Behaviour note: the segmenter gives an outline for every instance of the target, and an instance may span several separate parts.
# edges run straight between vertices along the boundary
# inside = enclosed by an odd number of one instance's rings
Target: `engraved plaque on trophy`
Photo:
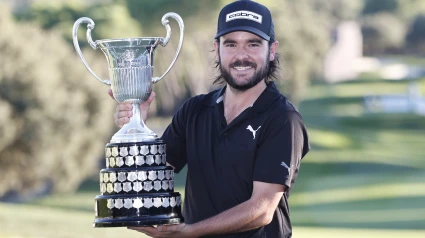
[[[105,148],[106,167],[100,171],[100,195],[95,197],[95,214],[94,227],[107,227],[140,226],[166,224],[175,224],[183,222],[181,211],[181,195],[174,191],[174,172],[171,166],[166,166],[166,146],[153,131],[148,128],[143,121],[140,112],[139,105],[148,99],[152,91],[152,85],[162,79],[169,71],[174,64],[179,54],[183,42],[184,22],[177,13],[166,13],[162,19],[162,24],[166,27],[167,33],[166,37],[153,37],[133,38],[92,40],[91,33],[95,25],[92,19],[85,17],[78,19],[75,23],[73,29],[73,40],[74,46],[84,65],[93,76],[101,82],[111,87],[115,98],[119,103],[128,102],[133,103],[133,115],[128,123],[115,133]],[[101,49],[105,55],[108,63],[110,80],[103,80],[97,76],[87,64],[78,44],[77,33],[79,24],[87,23],[87,38],[90,45],[93,49]],[[171,36],[171,29],[167,21],[170,17],[176,20],[180,28],[180,38],[176,53],[170,65],[163,75],[159,77],[153,77],[154,61],[154,53],[158,45],[166,46]]]

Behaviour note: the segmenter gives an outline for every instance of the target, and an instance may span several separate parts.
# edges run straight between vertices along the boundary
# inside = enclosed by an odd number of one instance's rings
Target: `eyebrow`
[[[237,42],[235,40],[227,39],[223,41],[223,44],[227,44],[232,43],[232,44]]]
[[[250,39],[246,42],[251,43],[256,43],[261,44],[263,43],[262,40],[258,39]],[[236,41],[231,39],[227,39],[223,41],[223,44],[232,44],[236,43]]]
[[[251,39],[247,41],[250,43],[255,43],[262,44],[263,42],[259,39]]]

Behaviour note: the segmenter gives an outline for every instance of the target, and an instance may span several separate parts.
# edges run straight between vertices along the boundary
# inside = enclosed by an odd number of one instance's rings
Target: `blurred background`
[[[299,177],[289,200],[295,237],[425,237],[425,99],[423,95],[425,88],[425,0],[258,0],[273,12],[277,40],[280,44],[282,82],[278,83],[281,91],[295,103],[303,116],[310,135],[312,150],[303,160]],[[0,0],[0,237],[145,237],[141,234],[123,228],[93,229],[94,197],[99,194],[99,170],[105,167],[104,146],[117,130],[112,120],[116,104],[107,94],[107,87],[102,85],[89,73],[81,62],[72,44],[72,26],[77,19],[84,16],[92,18],[97,25],[92,33],[94,39],[152,36],[165,37],[166,32],[160,18],[170,10],[181,15],[185,23],[185,41],[179,58],[169,74],[155,86],[156,100],[151,108],[148,126],[161,135],[174,113],[188,97],[211,91],[215,74],[213,46],[218,11],[231,0],[91,0]],[[79,33],[80,45],[91,68],[103,78],[108,78],[107,64],[102,52],[89,48],[85,37],[86,25],[81,25]],[[160,76],[172,61],[178,42],[178,25],[170,19],[173,36],[168,46],[158,48],[155,57],[155,75]],[[185,170],[176,177],[176,190],[184,195]]]

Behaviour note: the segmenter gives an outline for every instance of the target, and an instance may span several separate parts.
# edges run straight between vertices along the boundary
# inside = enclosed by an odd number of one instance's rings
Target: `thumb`
[[[114,96],[111,88],[109,88],[108,91],[109,96],[113,99],[115,100],[115,97]]]
[[[155,99],[156,94],[153,92],[152,92],[148,99],[144,102],[140,104],[140,108],[142,119],[145,123],[146,122],[151,102]]]
[[[147,100],[147,101],[149,104],[154,100],[156,96],[155,92],[152,91],[151,94]]]

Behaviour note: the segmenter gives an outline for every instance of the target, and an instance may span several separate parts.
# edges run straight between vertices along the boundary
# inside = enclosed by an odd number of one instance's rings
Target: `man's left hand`
[[[140,227],[128,227],[128,229],[134,230],[145,234],[151,237],[158,238],[193,238],[197,237],[190,233],[190,225],[188,225],[184,223],[180,224],[174,225],[161,225],[157,227],[156,228],[152,226]]]

